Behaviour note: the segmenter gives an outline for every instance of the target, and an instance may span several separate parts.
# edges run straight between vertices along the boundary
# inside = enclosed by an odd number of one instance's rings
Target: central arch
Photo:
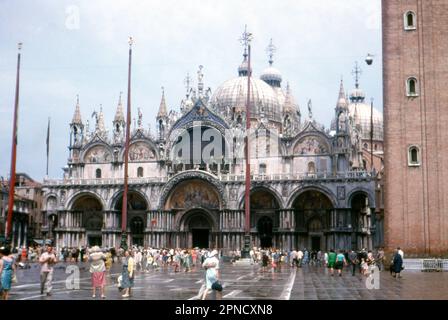
[[[181,247],[189,247],[208,248],[212,247],[213,239],[213,233],[217,231],[216,222],[213,217],[213,214],[209,210],[201,208],[197,208],[186,211],[180,218],[179,221],[180,230],[184,237],[181,242]]]
[[[218,244],[218,222],[219,213],[223,202],[220,189],[216,185],[213,180],[202,179],[202,176],[191,176],[187,179],[179,179],[177,183],[170,189],[166,189],[166,195],[163,201],[162,206],[163,210],[174,212],[174,226],[179,231],[176,235],[176,247],[181,247],[185,248],[197,247],[208,248]],[[180,174],[180,176],[185,178],[185,174]]]

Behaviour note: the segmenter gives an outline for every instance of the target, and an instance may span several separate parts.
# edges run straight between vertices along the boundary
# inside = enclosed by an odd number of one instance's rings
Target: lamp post
[[[370,169],[372,174],[373,172],[373,132],[374,128],[373,123],[373,103],[374,99],[372,97],[371,99],[371,103],[370,126]],[[373,57],[375,56],[369,53],[368,53],[366,57],[365,61],[368,66],[371,66],[373,63]]]

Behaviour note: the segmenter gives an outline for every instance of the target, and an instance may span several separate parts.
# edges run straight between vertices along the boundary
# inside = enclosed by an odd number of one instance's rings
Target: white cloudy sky
[[[374,97],[378,109],[382,110],[381,21],[380,0],[280,0],[276,1],[148,0],[118,0],[52,1],[0,0],[0,177],[9,175],[17,42],[23,42],[17,171],[29,173],[34,179],[42,180],[45,174],[46,152],[46,129],[48,116],[52,118],[50,165],[50,177],[60,178],[68,157],[69,123],[73,114],[77,93],[80,97],[83,120],[87,120],[102,103],[107,125],[111,126],[120,90],[126,92],[127,74],[128,35],[134,36],[132,104],[135,113],[137,107],[143,108],[144,122],[155,128],[155,118],[161,95],[161,86],[165,87],[168,106],[177,110],[185,91],[183,81],[187,72],[194,76],[199,65],[204,65],[204,83],[213,90],[223,82],[237,75],[237,68],[242,59],[242,49],[238,40],[246,24],[254,36],[252,51],[254,75],[258,76],[268,63],[265,50],[271,37],[277,48],[274,65],[282,72],[284,86],[288,80],[296,100],[304,111],[308,99],[312,98],[315,118],[328,127],[331,120],[338,92],[340,76],[344,78],[347,92],[355,85],[351,73],[355,61],[362,63],[361,85],[369,97]],[[375,63],[369,68],[363,61],[367,53],[375,54]],[[79,19],[72,14],[79,11]]]

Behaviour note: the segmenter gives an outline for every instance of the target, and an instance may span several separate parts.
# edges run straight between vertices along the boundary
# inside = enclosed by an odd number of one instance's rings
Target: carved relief
[[[229,199],[232,201],[236,201],[238,198],[238,189],[236,188],[231,188],[229,191]]]
[[[313,155],[324,154],[328,153],[328,149],[327,148],[318,138],[314,137],[308,137],[298,142],[294,149],[294,154],[307,155]]]
[[[56,197],[52,196],[47,199],[47,211],[52,211],[56,210],[57,202],[57,201]]]
[[[148,145],[142,142],[138,142],[133,144],[132,144],[129,149],[129,160],[132,161],[143,161],[148,160],[155,159],[155,155],[154,151],[149,148]]]
[[[111,159],[111,155],[109,151],[103,146],[94,146],[96,147],[91,148],[88,152],[84,158],[86,163],[100,163],[109,162]]]

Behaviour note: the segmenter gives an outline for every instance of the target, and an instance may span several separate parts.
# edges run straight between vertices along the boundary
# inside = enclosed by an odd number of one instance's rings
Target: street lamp
[[[368,53],[366,58],[365,61],[369,66],[372,65],[373,61],[373,57],[375,57],[369,53]]]

